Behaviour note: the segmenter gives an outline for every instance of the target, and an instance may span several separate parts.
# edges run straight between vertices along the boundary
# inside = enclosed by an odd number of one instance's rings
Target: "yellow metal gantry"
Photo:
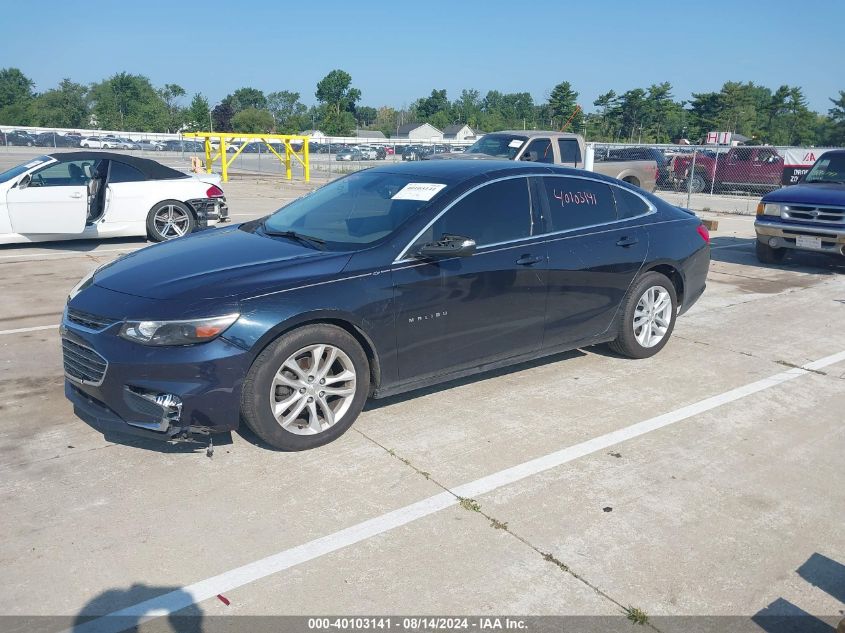
[[[309,137],[299,135],[267,134],[248,134],[217,132],[193,132],[182,134],[186,138],[192,138],[203,139],[205,152],[205,166],[207,173],[211,173],[213,164],[220,158],[221,166],[221,177],[223,182],[228,182],[228,168],[239,155],[250,141],[258,140],[264,142],[270,152],[276,156],[285,167],[287,180],[292,180],[292,159],[296,159],[303,166],[305,182],[310,182]],[[232,141],[246,139],[230,158],[227,154],[226,147],[227,141]],[[284,157],[269,142],[278,141],[284,143]],[[212,139],[220,140],[217,151],[213,154]],[[294,149],[292,142],[300,145],[299,150]]]

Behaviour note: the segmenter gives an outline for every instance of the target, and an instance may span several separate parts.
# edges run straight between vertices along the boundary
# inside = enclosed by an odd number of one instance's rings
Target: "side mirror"
[[[472,255],[476,249],[476,243],[473,239],[463,236],[444,234],[442,238],[438,241],[425,244],[417,251],[417,256],[427,259],[438,259],[456,257],[466,257]]]
[[[31,183],[32,178],[31,174],[27,174],[18,182],[17,187],[22,190],[28,187]]]

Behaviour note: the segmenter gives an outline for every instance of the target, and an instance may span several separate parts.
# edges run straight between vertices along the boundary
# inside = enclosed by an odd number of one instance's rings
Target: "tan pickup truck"
[[[486,134],[463,152],[457,153],[435,154],[430,159],[498,159],[532,161],[579,168],[583,168],[585,145],[583,138],[579,134],[545,131],[504,131]],[[628,182],[649,191],[654,191],[656,187],[657,165],[653,160],[636,160],[634,161],[598,161],[594,163],[593,171]]]

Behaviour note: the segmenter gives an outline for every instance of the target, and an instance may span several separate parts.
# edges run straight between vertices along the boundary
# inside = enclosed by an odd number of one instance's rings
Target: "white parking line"
[[[486,476],[453,489],[452,493],[444,492],[278,553],[90,621],[68,630],[84,633],[116,633],[156,618],[168,615],[202,601],[389,531],[457,504],[460,497],[473,498],[631,439],[635,438],[792,380],[808,373],[845,360],[845,350],[798,368],[794,368],[711,397],[662,415],[623,428]]]
[[[731,244],[729,245],[724,245],[711,247],[711,250],[714,250],[730,248],[749,248],[752,246],[749,244]]]
[[[24,333],[44,330],[53,329],[57,329],[60,327],[59,324],[54,324],[50,325],[46,325],[6,330],[0,330],[0,335],[7,335]]]

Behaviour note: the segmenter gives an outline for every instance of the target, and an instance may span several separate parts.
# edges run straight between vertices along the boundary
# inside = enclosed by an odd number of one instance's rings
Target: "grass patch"
[[[635,624],[642,625],[646,625],[648,622],[648,616],[645,612],[638,608],[631,606],[625,609],[626,616],[628,620]]]
[[[473,499],[460,497],[460,506],[464,509],[469,511],[480,512],[481,506]]]

